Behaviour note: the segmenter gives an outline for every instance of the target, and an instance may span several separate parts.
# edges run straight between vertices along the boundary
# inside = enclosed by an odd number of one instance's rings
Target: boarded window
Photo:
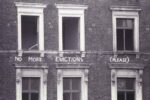
[[[39,100],[39,91],[40,87],[39,89],[40,85],[40,78],[35,78],[27,77],[23,77],[22,80],[22,100]]]
[[[118,78],[117,81],[117,97],[118,99],[116,100],[135,100],[135,79],[133,78]]]
[[[63,78],[63,100],[80,100],[80,96],[81,86],[81,78]]]
[[[117,31],[116,29],[117,35],[117,50],[127,51],[131,51],[134,50],[134,20],[132,19],[128,19],[118,18],[117,21]]]
[[[80,38],[79,33],[80,35],[79,31],[80,33],[79,29],[80,31],[79,26],[80,28],[79,24],[80,26],[79,22],[79,18],[77,17],[63,17],[63,50],[79,50],[80,48],[80,43],[79,45],[80,41]]]
[[[21,22],[22,28],[21,26],[22,31],[21,29],[22,33],[22,49],[25,50],[38,49],[38,16],[21,16]]]

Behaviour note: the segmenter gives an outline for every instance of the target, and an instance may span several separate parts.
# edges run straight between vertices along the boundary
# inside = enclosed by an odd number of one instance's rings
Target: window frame
[[[135,78],[135,100],[142,100],[142,78],[143,70],[138,69],[140,70],[134,69],[111,69],[111,100],[117,100],[117,92],[118,94],[117,87],[117,78]]]
[[[120,48],[121,50],[118,49],[118,40],[116,40],[117,41],[117,44],[116,45],[117,45],[117,51],[133,51],[134,50],[134,47],[133,46],[134,46],[134,40],[133,37],[134,37],[134,27],[133,28],[125,27],[123,25],[122,27],[119,26],[119,27],[116,25],[117,27],[116,27],[116,37],[118,37],[118,32],[117,32],[119,30],[123,31],[123,33],[119,33],[119,34],[123,34],[123,40],[122,41],[119,41],[119,42],[122,42],[123,43],[123,48]],[[132,47],[133,49],[130,50],[127,49],[128,48],[128,46],[126,46],[126,41],[129,41],[127,40],[128,37],[125,36],[127,35],[127,32],[126,32],[128,30],[128,31],[131,30],[133,32],[128,34],[132,34],[133,36],[132,36],[132,40],[131,41],[133,45]],[[132,20],[132,22],[134,22],[134,20],[133,19],[121,18],[118,19],[118,18],[116,20],[118,22],[118,20],[120,20],[121,19],[123,22],[128,20]],[[134,25],[133,26],[134,26]],[[117,38],[118,39],[118,38]],[[122,50],[123,49],[123,50]]]
[[[70,98],[71,97],[70,99],[72,100],[73,99],[72,96],[73,93],[79,93],[79,100],[81,99],[81,79],[80,77],[63,77],[63,87],[64,85],[64,79],[69,79],[69,87],[71,88],[64,90],[64,86],[63,89],[63,94],[66,93],[67,93],[71,94]],[[72,82],[74,78],[75,79],[76,78],[80,79],[79,83],[80,81],[80,84],[79,89],[73,89],[72,85],[73,86]]]
[[[88,80],[88,69],[57,69],[57,100],[63,100],[63,78],[81,78],[81,79],[80,83],[81,81],[81,85],[80,94],[81,92],[80,97],[81,99],[79,100],[88,100],[88,82],[87,84]]]
[[[122,92],[124,95],[124,100],[128,100],[126,99],[127,97],[127,93],[130,93],[128,92],[132,93],[131,92],[134,93],[134,100],[135,100],[135,78],[125,78],[117,77],[117,95],[118,93],[118,92]],[[128,88],[122,89],[118,89],[118,79],[126,79],[124,80],[129,79],[133,79],[134,81],[133,82],[134,86],[133,89],[126,89]],[[126,84],[126,83],[125,82],[125,84]],[[118,95],[117,96],[118,98]]]
[[[139,12],[137,12],[141,10],[140,9],[130,8],[131,7],[127,8],[121,8],[117,7],[113,7],[111,8],[112,12],[112,21],[113,37],[113,51],[116,52],[139,52]],[[117,25],[116,21],[117,23],[117,18],[132,19],[134,20],[134,28],[133,39],[134,37],[133,42],[133,50],[129,51],[123,50],[117,50],[117,31],[116,33],[117,26],[115,25]]]
[[[26,68],[28,69],[24,68],[23,69],[21,68],[19,67],[21,66],[15,66],[17,67],[16,72],[16,100],[22,100],[22,78],[25,77],[31,77],[31,78],[33,77],[40,78],[40,85],[39,90],[40,88],[39,93],[39,100],[47,100],[47,79],[48,69],[32,69],[28,68],[30,69]]]
[[[17,27],[18,33],[18,50],[20,51],[24,50],[22,48],[22,34],[21,30],[22,32],[21,25],[22,27],[21,22],[21,16],[37,16],[38,18],[38,24],[39,22],[38,26],[38,29],[39,31],[37,39],[39,40],[38,43],[39,41],[38,46],[39,44],[38,49],[39,50],[41,51],[44,50],[44,18],[43,9],[47,7],[46,6],[45,4],[35,3],[27,3],[15,2],[15,4],[17,8],[17,23],[18,23],[17,25],[18,29]]]
[[[62,23],[63,17],[78,17],[80,21],[79,24],[80,22],[80,27],[79,25],[80,29],[79,27],[80,33],[79,31],[80,35],[79,34],[80,38],[80,46],[79,50],[81,51],[85,51],[85,24],[84,13],[85,9],[89,8],[85,5],[81,5],[67,4],[56,4],[56,8],[58,8],[58,25],[59,41],[59,51],[64,51],[63,48],[63,30],[62,32],[63,28]]]
[[[38,100],[40,99],[40,81],[40,77],[22,77],[22,95],[25,93],[29,95],[28,96],[29,100],[31,100],[32,96],[31,97],[32,93],[37,93],[38,95]],[[38,86],[39,89],[37,90],[32,90],[31,85],[32,79],[36,79],[35,78],[39,79],[39,85],[38,83],[39,88]],[[27,84],[28,88],[25,90],[23,90],[23,78],[28,78],[28,84],[27,82],[28,86]],[[22,97],[22,98],[23,98],[24,97]]]

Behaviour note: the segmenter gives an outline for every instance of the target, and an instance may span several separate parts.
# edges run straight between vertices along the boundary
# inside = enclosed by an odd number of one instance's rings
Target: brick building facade
[[[150,38],[150,13],[149,15],[150,4],[149,0],[0,0],[0,79],[0,100],[149,100],[150,98],[150,69],[149,65],[150,59],[150,44],[149,46]]]

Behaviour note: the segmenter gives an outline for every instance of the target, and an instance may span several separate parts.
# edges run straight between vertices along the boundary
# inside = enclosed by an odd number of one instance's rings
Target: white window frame
[[[21,51],[22,51],[22,36],[21,29],[22,31],[21,26],[21,17],[22,15],[31,16],[38,16],[38,26],[39,24],[38,31],[39,29],[38,37],[37,37],[39,41],[38,46],[39,44],[39,50],[42,50],[40,51],[44,50],[44,19],[43,10],[46,6],[45,4],[33,3],[28,3],[16,2],[15,4],[17,8],[17,13],[18,29],[18,50]]]
[[[134,34],[133,32],[134,41],[133,39],[134,45],[133,43],[134,47],[134,50],[130,52],[139,52],[139,11],[142,9],[136,9],[128,7],[130,8],[121,8],[113,7],[111,8],[112,12],[112,21],[113,35],[113,51],[115,52],[119,51],[117,49],[117,39],[116,26],[116,22],[117,18],[123,18],[127,19],[129,18],[134,19]],[[127,51],[122,51],[125,52]]]
[[[22,77],[36,77],[40,78],[40,89],[39,93],[40,92],[39,96],[39,100],[47,100],[47,77],[48,69],[23,69],[17,68],[16,71],[16,100],[22,100]]]
[[[73,77],[77,77],[81,78],[81,99],[79,100],[88,100],[88,69],[57,69],[57,100],[63,100],[63,79],[64,77],[68,77],[72,78]]]
[[[132,69],[134,70],[126,69],[112,69],[111,72],[111,100],[117,100],[117,78],[135,78],[135,100],[142,100],[142,80],[143,70],[138,70]]]
[[[85,51],[85,24],[84,19],[85,21],[84,16],[84,12],[86,8],[87,10],[87,6],[85,5],[81,5],[65,4],[56,4],[56,6],[58,9],[58,18],[59,16],[58,20],[58,24],[59,40],[59,51],[63,51],[63,34],[62,29],[63,31],[62,26],[62,21],[63,17],[76,17],[80,18],[80,49],[79,47],[80,51]]]

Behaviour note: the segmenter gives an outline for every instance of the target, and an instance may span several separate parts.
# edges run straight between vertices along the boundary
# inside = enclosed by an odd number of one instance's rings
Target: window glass
[[[134,21],[135,20],[131,19],[117,18],[117,28],[116,33],[117,31],[116,35],[117,33],[117,50],[131,51],[134,50],[134,37],[133,39],[134,35]]]
[[[122,91],[118,92],[117,96],[118,94],[117,98],[118,96],[118,100],[125,100],[125,97],[124,92],[120,92]]]
[[[136,100],[134,99],[135,97],[135,93],[133,92],[127,92],[126,96],[127,94],[127,100]]]
[[[63,85],[64,90],[69,90],[70,88],[70,79],[65,78],[63,81],[64,82]]]
[[[70,97],[71,97],[71,93],[63,93],[63,100],[71,100]]]
[[[118,99],[116,100],[135,100],[135,79],[133,78],[118,78],[117,81],[117,97]]]
[[[117,32],[117,50],[123,50],[124,48],[124,39],[123,30],[122,29],[118,29]]]
[[[81,84],[81,78],[63,78],[63,88],[64,86],[63,90],[64,88],[63,93],[63,100],[80,100],[80,94],[81,88],[80,90]],[[67,85],[69,86],[66,86]]]
[[[33,78],[31,81],[31,89],[33,90],[37,90],[38,92],[39,88],[39,79],[37,78]]]
[[[39,86],[40,88],[39,82],[40,84],[40,78],[25,77],[23,77],[22,80],[22,100],[39,100]]]
[[[28,78],[23,78],[22,82],[22,86],[23,90],[28,90],[29,88],[29,82]]]
[[[72,100],[80,100],[80,94],[78,93],[72,93]]]
[[[22,100],[29,100],[29,94],[27,93],[22,93]]]
[[[72,80],[72,89],[75,90],[80,90],[80,79],[76,78]]]
[[[39,94],[37,93],[32,93],[31,96],[31,100],[38,100],[39,98]]]

